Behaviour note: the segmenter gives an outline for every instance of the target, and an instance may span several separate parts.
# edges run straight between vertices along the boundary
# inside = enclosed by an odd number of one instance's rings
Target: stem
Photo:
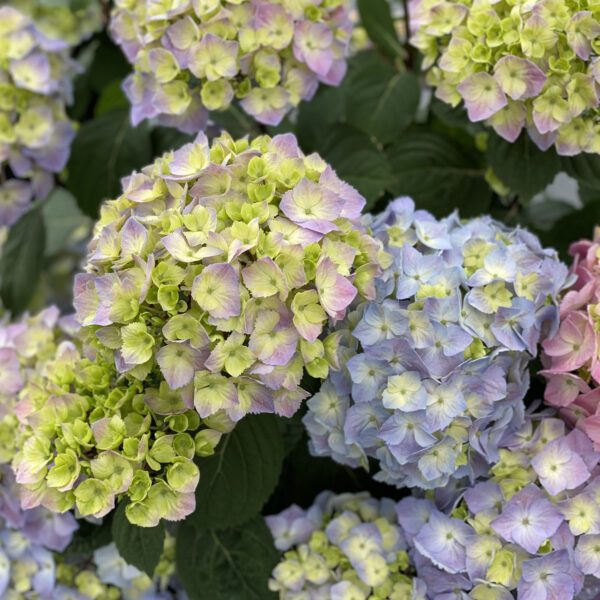
[[[405,26],[405,43],[404,43],[407,55],[406,65],[411,71],[414,63],[413,58],[413,49],[410,44],[410,23],[409,0],[402,0],[403,11],[403,15]]]

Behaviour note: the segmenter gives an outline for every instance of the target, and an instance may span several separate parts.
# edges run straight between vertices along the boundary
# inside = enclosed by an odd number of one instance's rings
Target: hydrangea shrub
[[[572,289],[565,294],[560,305],[561,322],[557,334],[543,343],[543,360],[546,368],[542,373],[547,380],[544,396],[547,403],[560,410],[561,415],[571,424],[583,430],[593,442],[596,450],[600,450],[600,426],[598,386],[600,379],[600,372],[598,351],[599,343],[598,313],[597,309],[600,298],[600,247],[597,237],[592,241],[583,240],[572,245],[569,251],[573,257],[573,271],[576,277],[576,281]]]
[[[554,144],[559,154],[570,156],[584,152],[600,154],[600,103],[598,92],[600,81],[600,63],[598,59],[600,44],[600,14],[595,2],[581,1],[569,3],[558,0],[542,0],[534,2],[482,2],[443,0],[412,0],[411,5],[412,44],[423,53],[428,83],[433,86],[437,97],[453,106],[463,102],[472,122],[485,121],[502,137],[513,143],[525,128],[535,143],[544,150]]]
[[[600,482],[597,476],[597,467],[600,457],[585,434],[577,429],[567,432],[561,420],[539,415],[528,419],[525,425],[500,451],[500,460],[491,467],[485,479],[454,494],[441,494],[437,506],[429,499],[405,498],[397,504],[397,515],[411,549],[418,576],[425,581],[429,593],[436,598],[461,596],[477,599],[508,600],[516,596],[519,600],[560,599],[569,600],[588,590],[592,598],[600,577],[600,519],[599,504]]]
[[[0,226],[11,226],[27,211],[33,199],[44,199],[53,188],[55,175],[65,168],[75,131],[74,125],[66,114],[66,107],[72,100],[72,79],[80,68],[70,57],[71,48],[99,26],[100,7],[91,3],[84,17],[65,8],[36,7],[36,2],[21,1],[0,7],[0,34],[2,41],[0,48]]]
[[[427,598],[424,583],[415,577],[410,565],[405,539],[397,522],[393,500],[371,498],[368,493],[335,495],[330,492],[322,492],[307,511],[293,505],[279,514],[266,517],[276,548],[284,554],[274,570],[269,585],[270,590],[277,592],[282,600],[292,600],[301,598],[343,600],[391,599],[396,600],[423,600]]]
[[[310,410],[303,420],[310,435],[311,451],[318,456],[329,456],[346,465],[368,467],[368,458],[376,460],[379,470],[374,477],[399,486],[433,488],[447,485],[450,478],[473,477],[498,457],[498,444],[524,423],[524,398],[529,386],[528,363],[536,354],[540,340],[555,330],[558,324],[558,295],[567,282],[568,272],[553,250],[544,249],[534,235],[520,228],[510,229],[486,216],[462,222],[456,213],[439,221],[425,211],[416,210],[411,200],[405,197],[392,202],[387,210],[373,220],[373,230],[393,259],[376,281],[377,299],[357,304],[344,323],[335,327],[342,339],[340,352],[345,369],[331,375],[308,404]]]
[[[157,414],[171,415],[195,407],[201,419],[224,414],[235,422],[248,413],[269,412],[291,417],[307,394],[300,385],[304,372],[321,379],[337,367],[338,332],[322,335],[328,321],[340,321],[354,298],[375,298],[374,278],[384,257],[381,244],[362,229],[359,219],[365,200],[350,186],[344,183],[319,156],[302,154],[293,135],[237,140],[225,134],[209,143],[202,133],[195,141],[158,159],[154,164],[124,180],[123,195],[103,206],[84,272],[75,279],[75,307],[91,345],[113,358],[115,376],[123,374],[124,385],[138,386],[151,381],[160,388],[151,404]]]
[[[236,98],[244,111],[261,123],[277,126],[289,111],[303,100],[311,100],[320,83],[337,86],[344,77],[352,27],[348,0],[313,0],[300,2],[287,0],[192,0],[158,3],[151,1],[118,0],[112,14],[110,29],[114,38],[135,68],[125,82],[125,91],[132,104],[132,120],[135,125],[144,119],[157,117],[161,123],[195,134],[207,125],[208,111],[225,110]]]

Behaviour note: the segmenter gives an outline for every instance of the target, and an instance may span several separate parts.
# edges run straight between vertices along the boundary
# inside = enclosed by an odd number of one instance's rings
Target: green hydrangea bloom
[[[544,150],[554,144],[559,154],[572,155],[582,152],[600,153],[600,102],[598,91],[600,80],[600,6],[593,0],[541,0],[534,2],[511,0],[475,2],[471,0],[413,0],[410,13],[413,32],[411,43],[423,53],[428,82],[436,88],[436,97],[456,107],[463,100],[472,121],[485,121],[501,136],[512,143],[525,127],[535,143]]]
[[[23,487],[22,500],[24,508],[43,506],[54,512],[65,512],[75,508],[78,515],[101,517],[113,509],[118,501],[129,499],[125,514],[131,522],[141,526],[155,526],[161,519],[180,520],[193,511],[199,470],[194,461],[196,454],[206,456],[213,452],[223,433],[230,431],[233,425],[226,417],[202,420],[193,408],[192,390],[169,390],[163,382],[130,380],[117,372],[111,351],[92,349],[74,335],[60,334],[56,326],[59,311],[49,309],[39,316],[11,327],[15,334],[7,348],[0,350],[6,357],[8,369],[1,369],[3,390],[19,396],[15,411],[21,421],[17,437],[17,419],[9,413],[0,424],[1,457],[12,461],[17,481]]]
[[[74,303],[89,344],[105,357],[114,356],[114,369],[107,378],[120,377],[140,393],[152,381],[151,391],[144,390],[147,405],[176,431],[186,426],[184,417],[166,418],[184,413],[189,397],[202,419],[224,414],[236,422],[248,413],[269,412],[291,417],[307,394],[300,385],[305,372],[318,379],[339,368],[337,353],[339,334],[325,335],[327,321],[339,321],[355,298],[375,298],[374,278],[387,258],[380,243],[369,235],[359,221],[365,201],[356,190],[339,179],[333,170],[317,155],[304,156],[293,135],[235,140],[225,133],[211,144],[202,133],[195,141],[156,160],[154,164],[125,179],[122,196],[103,205],[84,272],[76,277]],[[103,430],[94,432],[108,452],[126,437],[127,422],[104,420]],[[201,455],[214,444],[211,434],[202,431],[193,442]],[[169,480],[172,487],[186,473],[183,467],[172,467]],[[86,370],[102,387],[104,374],[89,366]],[[155,449],[149,452],[150,464],[164,455]]]

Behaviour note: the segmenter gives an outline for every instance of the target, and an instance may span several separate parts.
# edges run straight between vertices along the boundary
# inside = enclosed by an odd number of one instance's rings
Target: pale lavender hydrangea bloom
[[[600,483],[597,476],[600,455],[594,451],[591,441],[579,431],[566,432],[562,421],[543,415],[528,415],[525,424],[501,445],[499,460],[475,486],[463,481],[454,489],[436,490],[435,501],[413,497],[403,499],[396,506],[398,521],[404,532],[417,576],[425,582],[430,598],[488,600],[567,600],[596,598],[590,592],[600,586],[600,527],[597,508],[600,497]],[[557,447],[568,450],[566,459],[574,464],[573,453],[585,466],[587,477],[580,478],[581,467],[573,467],[574,474],[562,472],[565,483],[561,492],[549,489],[539,473],[553,472],[553,464],[560,468],[555,454],[547,450]]]
[[[277,515],[266,517],[266,521],[273,535],[275,547],[285,553],[273,572],[268,588],[278,593],[281,600],[291,600],[302,598],[344,600],[371,597],[372,592],[385,593],[386,598],[412,598],[416,600],[427,600],[426,590],[422,581],[410,575],[406,541],[398,526],[393,501],[384,498],[380,500],[370,497],[368,493],[335,495],[330,492],[322,492],[307,511],[294,505]]]
[[[113,37],[134,67],[134,72],[125,80],[124,89],[132,104],[131,118],[134,124],[152,118],[190,133],[196,133],[207,125],[209,111],[226,110],[236,98],[242,109],[262,124],[277,125],[300,101],[312,99],[321,83],[336,86],[340,84],[346,73],[352,26],[348,1],[311,0],[299,2],[276,0],[239,0],[227,3],[198,0],[166,5],[147,0],[132,3],[126,0],[118,0],[112,14],[110,28]]]
[[[461,221],[456,213],[439,221],[426,211],[416,210],[411,199],[399,198],[371,222],[373,230],[393,259],[376,282],[376,300],[353,305],[355,309],[337,329],[342,338],[343,371],[332,374],[317,394],[308,402],[309,411],[304,420],[310,436],[312,454],[332,457],[337,461],[355,467],[368,465],[368,459],[376,459],[380,469],[375,478],[400,486],[430,488],[445,486],[451,480],[483,473],[487,463],[498,460],[498,449],[524,421],[523,399],[529,386],[528,363],[537,354],[538,343],[556,329],[558,321],[557,297],[568,282],[568,271],[553,250],[544,249],[537,238],[525,230],[508,228],[488,217]]]
[[[0,82],[3,100],[0,111],[0,226],[11,226],[28,210],[33,199],[44,199],[53,187],[55,174],[63,170],[67,162],[75,129],[66,112],[66,107],[72,100],[72,80],[80,67],[70,58],[71,46],[65,39],[52,37],[56,32],[43,9],[38,10],[24,0],[17,0],[0,8],[0,33],[3,43],[0,53]],[[62,18],[71,16],[68,9],[53,7],[56,12],[54,25]],[[77,20],[71,35],[64,34],[76,46],[82,36],[75,35]],[[94,30],[101,14],[93,11],[91,17]]]

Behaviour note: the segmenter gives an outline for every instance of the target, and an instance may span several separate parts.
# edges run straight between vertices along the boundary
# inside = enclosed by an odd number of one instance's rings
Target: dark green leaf
[[[106,86],[102,92],[95,106],[94,112],[96,117],[100,116],[113,110],[128,108],[129,106],[129,102],[122,89],[121,81],[115,80]]]
[[[111,529],[112,521],[112,517],[105,517],[100,525],[96,525],[83,520],[78,521],[79,527],[73,537],[71,542],[62,555],[67,559],[71,558],[79,560],[90,555],[96,550],[109,544],[112,542],[112,534]]]
[[[164,548],[165,530],[162,521],[158,526],[151,528],[143,528],[130,524],[125,515],[126,502],[121,502],[115,511],[112,524],[112,537],[121,556],[127,563],[136,567],[152,577],[157,566]]]
[[[98,46],[88,73],[91,87],[97,94],[101,94],[104,88],[116,80],[121,80],[130,73],[131,67],[122,52],[112,41],[109,36],[103,33],[98,36]]]
[[[383,144],[394,141],[412,122],[419,104],[420,92],[418,79],[413,73],[401,73],[385,62],[379,61],[374,64],[367,64],[352,74],[348,84],[347,103],[346,107],[348,123],[374,137]]]
[[[391,57],[400,56],[403,52],[403,47],[398,37],[394,24],[389,4],[386,0],[358,0],[358,7],[361,19],[361,23],[368,33],[369,37],[379,48]]]
[[[211,113],[211,119],[220,129],[229,133],[235,138],[240,138],[249,134],[256,135],[260,132],[256,122],[248,115],[236,104],[232,104],[226,111],[215,111]]]
[[[213,528],[225,528],[237,526],[258,514],[276,486],[280,474],[284,451],[281,431],[274,415],[251,415],[242,420],[230,434],[226,435],[217,448],[215,455],[198,461],[201,474],[199,485],[196,492],[197,502],[196,510],[190,517],[191,522],[198,527]]]
[[[190,600],[267,600],[277,598],[268,588],[268,579],[279,558],[279,554],[274,547],[272,537],[262,517],[257,517],[239,528],[217,531],[213,529],[205,529],[197,530],[185,523],[179,528],[177,537],[176,558],[177,571]]]
[[[10,230],[1,254],[0,265],[0,297],[4,306],[15,315],[25,311],[36,290],[42,267],[42,263],[45,251],[46,233],[43,217],[39,208],[34,208],[24,215]]]
[[[593,229],[596,224],[600,223],[600,202],[596,202],[585,206],[581,210],[576,210],[559,219],[549,231],[539,233],[544,244],[556,248],[561,254],[564,260],[569,260],[568,253],[569,246],[574,242],[582,238],[590,239],[593,235]],[[543,204],[539,209],[543,211]]]
[[[339,176],[357,189],[368,200],[367,209],[371,208],[385,192],[393,182],[390,166],[386,156],[370,139],[368,135],[347,125],[336,125],[329,130],[318,150],[322,157],[331,164]]]
[[[486,155],[489,163],[497,177],[523,200],[529,200],[553,181],[554,177],[560,170],[560,160],[553,149],[543,152],[537,148],[525,131],[516,142],[510,143],[495,135],[490,136]]]
[[[184,145],[193,141],[194,137],[193,135],[182,132],[174,128],[164,127],[154,127],[151,132],[152,147],[154,156],[160,156],[167,152],[177,149]]]
[[[475,215],[487,212],[492,198],[492,192],[484,178],[484,169],[481,164],[481,157],[474,148],[465,146],[441,134],[420,129],[415,129],[405,134],[402,139],[387,151],[395,178],[391,190],[394,194],[411,196],[419,208],[430,210],[438,216],[444,216],[457,207],[463,216]]]
[[[144,123],[133,129],[130,124],[128,109],[112,111],[83,124],[74,140],[68,167],[67,187],[75,196],[80,207],[84,213],[92,217],[97,216],[99,206],[102,201],[119,195],[121,188],[120,179],[152,161],[152,150],[149,130]]]
[[[594,190],[600,190],[600,156],[586,153],[583,153],[573,157],[561,157],[562,168],[571,176],[576,179],[585,187]],[[597,198],[600,194],[596,194]]]
[[[56,187],[41,207],[47,234],[45,256],[51,256],[65,249],[69,242],[73,233],[81,228],[90,228],[91,222],[89,218],[82,214],[78,207],[75,199],[71,193],[63,188]]]
[[[345,102],[345,87],[328,87],[322,86],[313,100],[309,102],[302,102],[299,107],[296,132],[300,145],[305,152],[317,151],[326,133],[335,123],[339,123],[344,118]]]
[[[399,499],[406,495],[406,490],[401,490],[373,480],[373,474],[379,470],[374,464],[370,472],[362,468],[353,469],[347,466],[339,464],[328,458],[310,456],[307,436],[305,430],[301,439],[286,457],[281,477],[276,490],[263,510],[263,514],[276,514],[288,507],[293,503],[306,507],[313,504],[316,496],[324,490],[330,490],[336,493],[350,492],[354,493],[368,491],[375,497],[388,497],[394,499]]]

